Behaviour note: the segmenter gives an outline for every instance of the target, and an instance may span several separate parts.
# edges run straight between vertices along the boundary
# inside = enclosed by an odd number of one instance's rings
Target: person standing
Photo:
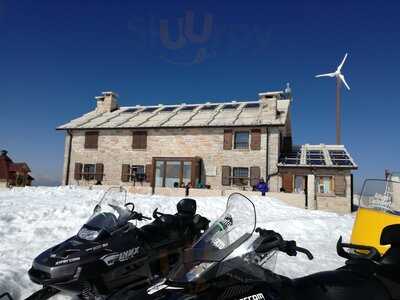
[[[261,192],[262,196],[265,196],[268,191],[268,186],[266,182],[265,182],[263,178],[262,177],[256,186],[256,189]]]

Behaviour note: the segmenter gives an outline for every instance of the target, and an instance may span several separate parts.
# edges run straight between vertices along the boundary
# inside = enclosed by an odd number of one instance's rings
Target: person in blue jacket
[[[262,193],[262,196],[265,196],[269,189],[268,190],[268,186],[267,184],[264,180],[262,177],[256,186],[256,189]]]

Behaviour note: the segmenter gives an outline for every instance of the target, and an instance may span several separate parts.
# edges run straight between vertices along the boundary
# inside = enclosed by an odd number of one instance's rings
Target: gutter
[[[72,144],[72,140],[73,136],[72,134],[72,130],[68,129],[67,132],[67,133],[69,137],[69,146],[67,160],[66,172],[66,176],[64,184],[67,185],[69,185],[70,169],[71,158]]]
[[[269,154],[269,138],[270,140],[269,133],[269,129],[267,125],[266,130],[267,143],[266,152],[266,177],[265,179],[268,185],[269,185]]]
[[[81,130],[85,131],[92,130],[133,130],[131,129],[138,130],[163,129],[182,129],[205,128],[249,128],[278,127],[282,127],[285,125],[280,123],[278,124],[271,124],[237,125],[217,125],[213,126],[208,125],[200,126],[202,125],[192,126],[147,126],[125,127],[89,127],[85,128],[79,127],[75,128],[71,127],[65,128],[56,128],[56,131],[71,130]]]

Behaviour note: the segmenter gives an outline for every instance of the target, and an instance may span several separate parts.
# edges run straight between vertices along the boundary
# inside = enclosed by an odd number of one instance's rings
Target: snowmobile
[[[177,214],[173,215],[160,213],[157,209],[153,212],[154,222],[139,228],[134,222],[152,219],[135,211],[134,203],[126,203],[126,190],[119,188],[111,188],[104,195],[100,201],[95,207],[92,215],[75,236],[47,250],[34,259],[32,267],[28,273],[31,280],[35,283],[42,285],[42,289],[27,298],[38,300],[47,299],[60,292],[76,296],[82,299],[99,299],[128,284],[132,287],[142,287],[152,283],[161,276],[165,276],[173,265],[177,263],[184,248],[191,244],[208,228],[209,220],[196,213],[196,201],[189,198],[182,199],[177,205]]]
[[[358,299],[369,300],[389,300],[400,299],[400,224],[389,225],[382,231],[380,243],[384,245],[390,245],[390,249],[382,256],[375,247],[342,243],[341,237],[337,244],[337,253],[346,260],[346,265],[336,270],[317,273],[301,278],[293,279],[274,273],[271,265],[278,251],[285,253],[290,256],[295,256],[299,253],[304,253],[310,260],[314,257],[309,250],[297,246],[296,241],[287,241],[277,232],[256,227],[256,214],[253,203],[242,194],[233,194],[228,200],[227,208],[225,212],[182,257],[182,263],[177,265],[166,278],[151,287],[138,291],[131,290],[127,287],[114,295],[111,299],[203,300],[208,299],[233,300],[350,300]]]

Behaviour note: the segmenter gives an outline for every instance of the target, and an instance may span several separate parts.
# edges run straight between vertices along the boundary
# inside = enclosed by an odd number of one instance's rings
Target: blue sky
[[[294,143],[335,143],[335,82],[331,79],[315,79],[314,75],[334,70],[345,53],[349,51],[349,58],[343,70],[352,90],[342,92],[343,112],[343,141],[360,167],[356,174],[358,182],[367,177],[382,177],[385,168],[400,170],[399,149],[399,120],[400,104],[398,94],[400,59],[400,3],[396,1],[256,1],[249,2],[216,1],[71,1],[0,1],[0,83],[1,87],[0,132],[0,148],[6,148],[15,161],[27,161],[33,170],[38,183],[54,183],[61,178],[63,157],[63,132],[55,132],[55,127],[93,108],[95,104],[93,97],[106,90],[119,92],[121,105],[195,102],[242,99],[255,101],[258,92],[280,89],[290,81],[294,95],[292,111]],[[201,32],[206,19],[211,25],[209,34],[196,37],[185,31],[180,43],[174,43],[179,35],[178,25],[181,19],[184,29],[190,29],[187,16],[194,13],[194,32]],[[159,31],[168,22],[170,37]]]

